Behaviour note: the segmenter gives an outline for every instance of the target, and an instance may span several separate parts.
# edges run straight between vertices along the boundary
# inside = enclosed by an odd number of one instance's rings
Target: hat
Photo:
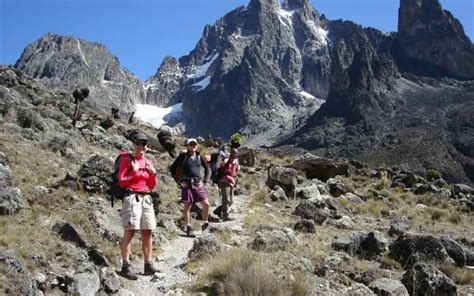
[[[197,140],[193,138],[190,138],[186,140],[186,145],[190,145],[192,143],[198,144]]]
[[[135,135],[134,140],[134,141],[145,140],[143,141],[148,141],[148,137],[144,134],[139,132]]]

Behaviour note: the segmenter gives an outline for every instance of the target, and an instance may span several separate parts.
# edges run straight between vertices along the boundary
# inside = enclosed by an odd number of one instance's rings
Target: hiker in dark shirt
[[[194,233],[190,221],[190,210],[193,203],[200,202],[202,207],[202,218],[204,222],[202,226],[203,231],[208,228],[208,211],[209,207],[208,198],[208,193],[204,184],[207,184],[210,176],[210,170],[204,158],[200,156],[197,150],[197,140],[190,138],[192,139],[187,139],[186,144],[187,151],[180,154],[170,167],[171,174],[181,189],[181,201],[184,205],[183,215],[186,233],[189,237]],[[204,178],[202,178],[200,167],[203,166],[205,173]]]

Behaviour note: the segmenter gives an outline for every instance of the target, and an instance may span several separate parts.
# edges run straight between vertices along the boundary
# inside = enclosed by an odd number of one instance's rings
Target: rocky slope
[[[32,77],[39,79],[47,86],[60,87],[67,91],[85,87],[89,88],[91,92],[91,97],[88,101],[96,108],[103,112],[110,112],[112,107],[118,108],[124,113],[133,111],[135,104],[144,102],[144,94],[142,82],[135,76],[127,70],[121,67],[117,57],[113,56],[103,45],[84,41],[73,37],[56,35],[48,33],[38,40],[27,46],[14,67],[18,69]]]
[[[473,229],[474,189],[464,184],[449,184],[433,171],[426,179],[400,168],[372,169],[360,162],[325,159],[294,151],[290,154],[278,149],[263,151],[240,148],[239,160],[242,165],[231,215],[237,219],[232,222],[219,222],[214,214],[209,230],[194,239],[183,237],[180,228],[182,206],[175,201],[179,191],[167,170],[172,160],[155,135],[158,131],[148,127],[130,124],[121,120],[106,121],[108,115],[86,106],[75,128],[70,125],[74,99],[70,93],[45,86],[16,69],[0,67],[0,224],[2,228],[0,239],[0,293],[11,295],[188,295],[196,293],[215,295],[257,294],[262,295],[369,295],[379,294],[416,295],[424,293],[455,295],[473,293],[474,277],[474,252]],[[120,262],[119,245],[122,232],[119,220],[119,206],[111,207],[107,192],[110,186],[114,159],[119,149],[131,150],[127,137],[136,128],[150,136],[149,158],[155,162],[159,176],[160,203],[156,203],[158,228],[153,232],[155,261],[161,271],[152,276],[140,275],[138,281],[130,281],[116,275]],[[142,268],[140,241],[135,238],[131,258],[138,271]],[[217,188],[209,187],[212,211],[219,203]],[[179,151],[181,146],[166,145],[167,149]],[[195,206],[193,217],[200,218],[200,210]],[[199,149],[213,149],[203,142]],[[201,221],[193,220],[195,227],[199,227]],[[458,115],[459,122],[468,120]],[[176,143],[181,139],[167,139]]]

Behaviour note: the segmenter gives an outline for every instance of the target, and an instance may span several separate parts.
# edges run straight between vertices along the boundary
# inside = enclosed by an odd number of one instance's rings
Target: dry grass
[[[251,196],[249,202],[249,206],[253,207],[257,205],[261,205],[263,203],[268,199],[268,194],[269,194],[266,187],[264,187],[260,189]]]
[[[252,229],[261,225],[269,225],[267,224],[275,225],[279,225],[282,221],[275,216],[276,215],[271,215],[268,210],[269,209],[257,208],[253,208],[251,212],[250,210],[244,219],[244,227]]]
[[[245,249],[235,249],[226,251],[209,258],[203,268],[206,271],[200,276],[199,283],[213,283],[213,291],[207,291],[212,295],[309,295],[311,290],[310,281],[306,281],[290,273],[285,273],[280,270],[276,271],[273,265],[268,260],[265,254]]]
[[[377,201],[372,199],[368,199],[365,203],[358,205],[353,205],[352,208],[353,212],[357,214],[371,214],[376,217],[384,217],[388,216],[390,209],[387,204],[382,201]]]
[[[456,284],[461,285],[474,285],[474,271],[469,269],[464,268],[460,268],[456,266],[445,264],[439,263],[441,264],[435,264],[436,267],[442,272],[456,283]]]

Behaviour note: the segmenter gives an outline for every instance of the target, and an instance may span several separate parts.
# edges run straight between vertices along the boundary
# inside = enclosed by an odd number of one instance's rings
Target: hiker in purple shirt
[[[186,142],[187,151],[179,155],[170,167],[171,174],[181,189],[181,202],[184,203],[184,207],[183,214],[186,234],[189,236],[193,236],[193,230],[190,221],[190,210],[193,203],[200,202],[202,207],[202,218],[204,222],[202,226],[203,231],[207,229],[209,225],[208,220],[208,211],[209,207],[207,190],[204,184],[207,184],[210,176],[210,170],[204,158],[200,156],[197,150],[197,143],[196,139],[189,138]],[[204,178],[202,178],[200,167],[203,166],[205,173]]]

